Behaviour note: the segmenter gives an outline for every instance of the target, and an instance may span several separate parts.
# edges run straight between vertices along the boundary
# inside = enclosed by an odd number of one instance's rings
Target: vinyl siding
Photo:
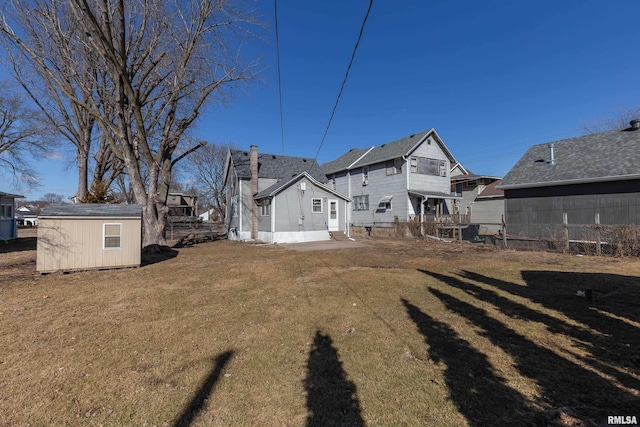
[[[41,272],[64,271],[98,268],[109,268],[135,266],[139,266],[141,258],[141,220],[116,218],[100,219],[89,218],[85,219],[69,218],[40,218],[38,229],[37,248],[37,271]],[[104,223],[113,224],[121,224],[121,233],[120,248],[113,248],[103,249]]]
[[[338,208],[339,224],[340,230],[344,231],[345,225],[345,201],[329,192],[315,185],[305,178],[304,178],[284,190],[275,196],[275,232],[319,231],[328,229],[328,199],[334,199],[338,200]],[[312,199],[322,199],[322,213],[312,213]],[[304,192],[300,190],[300,184],[304,182],[307,189]],[[274,210],[271,211],[273,216]]]

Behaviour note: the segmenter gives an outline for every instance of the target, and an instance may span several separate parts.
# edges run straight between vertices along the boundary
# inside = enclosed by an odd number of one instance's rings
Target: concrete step
[[[349,239],[346,234],[342,231],[331,231],[330,234],[333,240],[340,241],[348,241]]]

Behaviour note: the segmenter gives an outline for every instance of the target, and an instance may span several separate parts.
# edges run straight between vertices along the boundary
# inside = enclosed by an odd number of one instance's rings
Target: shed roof
[[[22,195],[10,194],[12,193],[7,193],[0,191],[0,197],[17,198],[23,198],[26,197]]]
[[[557,141],[552,143],[545,143],[532,146],[507,174],[499,185],[500,189],[513,189],[607,181],[611,181],[640,178],[640,130],[625,129],[610,131]],[[553,143],[554,162],[551,162],[551,147]]]
[[[289,179],[305,171],[315,178],[318,182],[328,182],[326,177],[315,159],[289,156],[268,154],[258,152],[258,178],[285,179]],[[236,173],[239,178],[250,178],[251,174],[250,167],[250,156],[248,151],[238,150],[230,150],[231,157]]]
[[[70,217],[109,218],[141,218],[142,214],[142,205],[118,204],[52,204],[45,207],[38,217]]]

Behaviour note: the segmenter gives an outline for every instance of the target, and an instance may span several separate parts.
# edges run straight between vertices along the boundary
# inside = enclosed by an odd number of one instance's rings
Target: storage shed
[[[44,208],[38,218],[37,261],[36,270],[41,273],[60,271],[115,268],[139,266],[141,262],[141,247],[142,207],[138,205],[75,204],[51,205]]]
[[[17,236],[17,227],[15,217],[15,199],[25,197],[20,195],[11,194],[0,191],[0,240],[4,241],[16,238]]]

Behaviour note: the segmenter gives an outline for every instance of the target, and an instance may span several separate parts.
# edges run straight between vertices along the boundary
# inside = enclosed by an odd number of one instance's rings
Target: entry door
[[[329,231],[335,231],[339,230],[339,220],[338,207],[339,205],[338,200],[329,200],[329,214],[328,225]]]

